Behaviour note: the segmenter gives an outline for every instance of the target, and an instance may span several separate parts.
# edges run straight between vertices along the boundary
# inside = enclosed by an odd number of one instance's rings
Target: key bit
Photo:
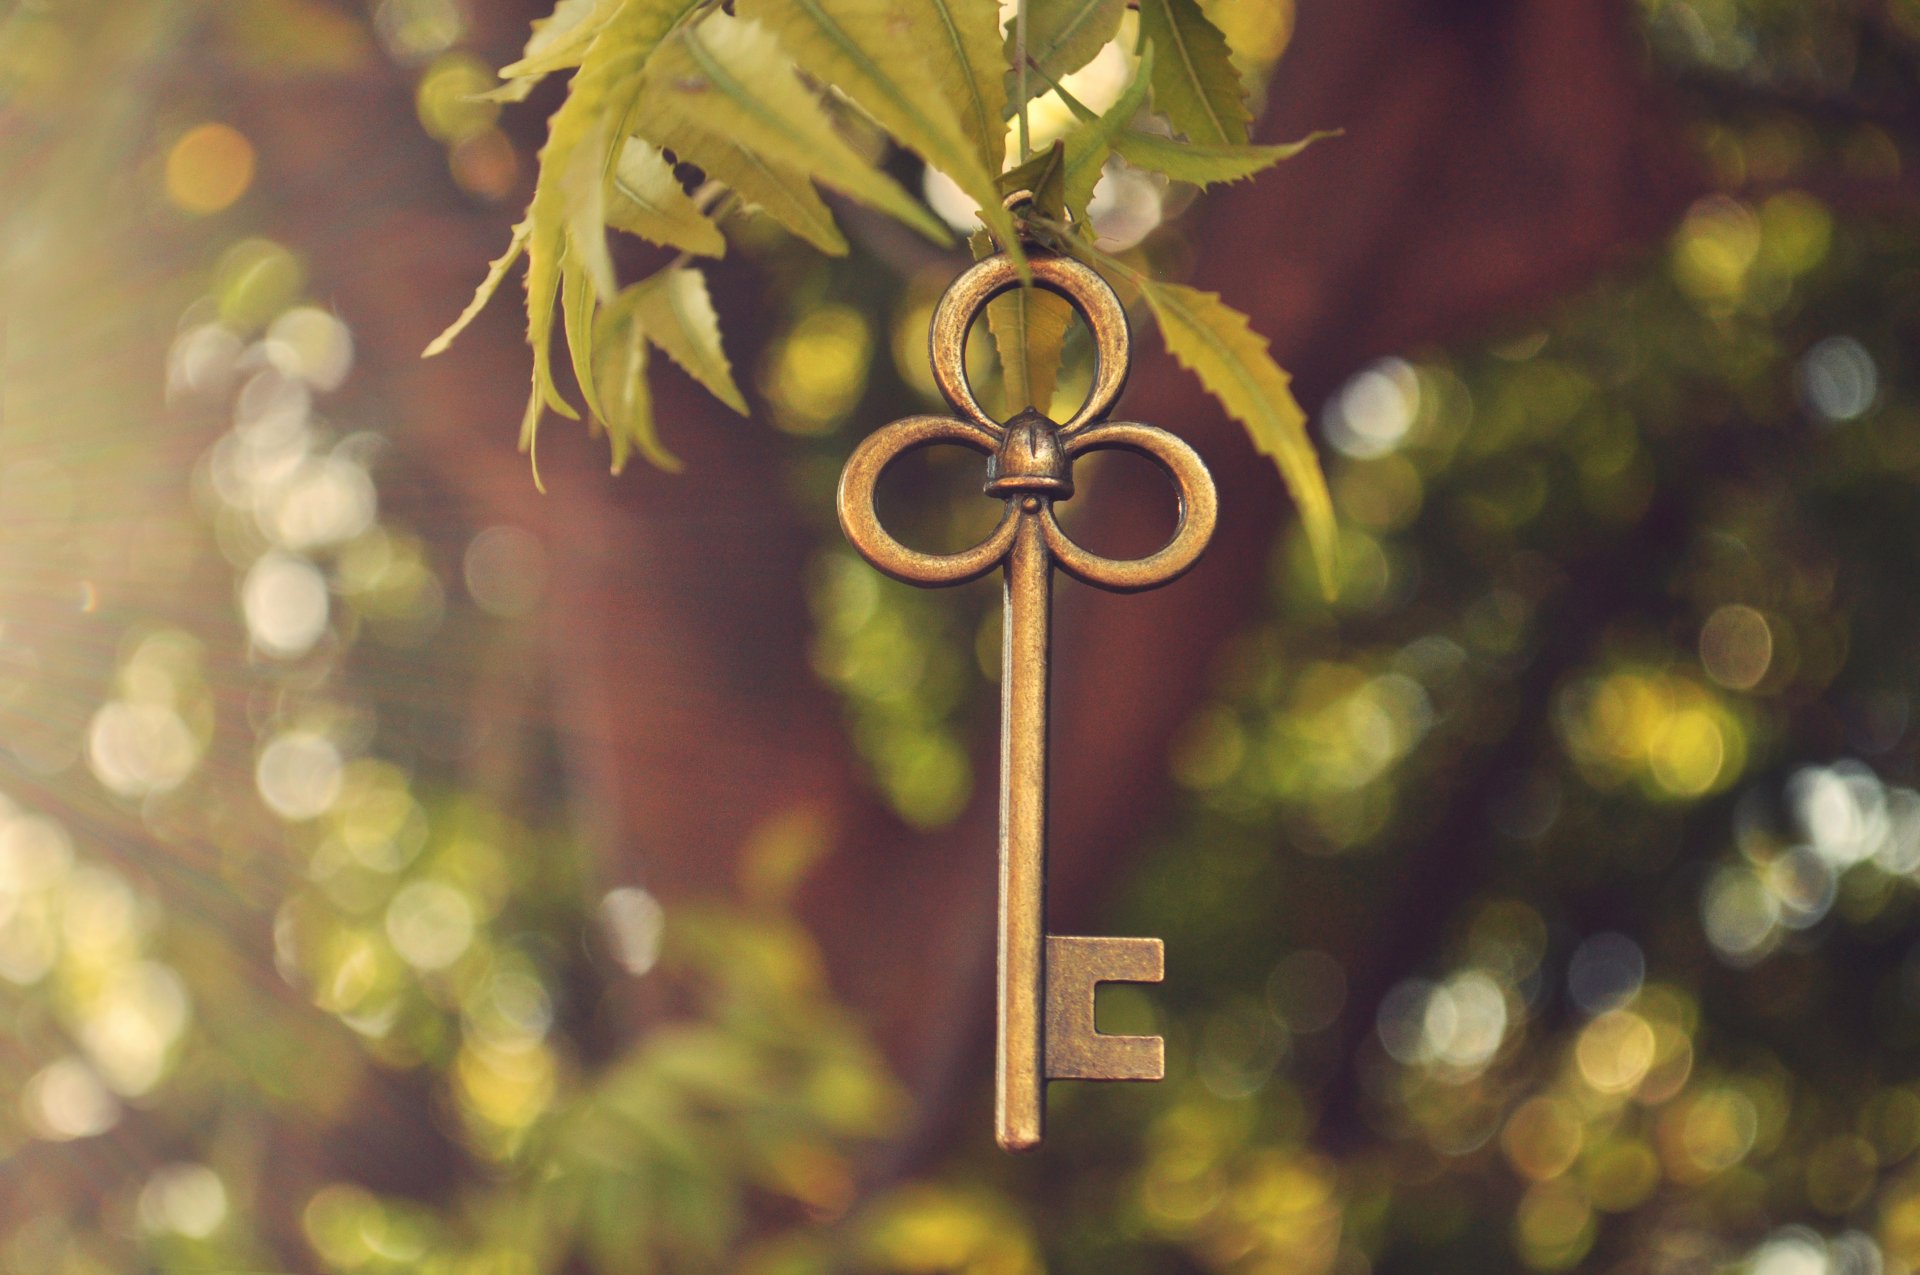
[[[1164,1078],[1164,1045],[1161,1036],[1103,1034],[1095,1026],[1096,986],[1106,982],[1159,983],[1164,976],[1164,944],[1155,938],[1048,936],[1046,942],[1046,1007],[1045,1062],[1047,1079],[1158,1081]]]

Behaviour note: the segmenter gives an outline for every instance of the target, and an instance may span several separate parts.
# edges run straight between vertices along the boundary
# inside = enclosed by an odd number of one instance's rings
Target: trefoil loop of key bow
[[[992,299],[1021,285],[1013,262],[1003,254],[987,257],[958,277],[935,306],[929,341],[933,378],[955,416],[915,415],[884,426],[858,445],[844,468],[837,496],[841,526],[857,551],[873,566],[896,580],[927,587],[958,585],[1005,566],[995,1130],[1002,1147],[1019,1151],[1039,1145],[1044,1130],[1044,1084],[1053,1079],[1158,1080],[1164,1076],[1164,1047],[1160,1037],[1105,1035],[1094,1030],[1094,990],[1100,982],[1159,982],[1165,955],[1160,939],[1049,935],[1044,930],[1051,577],[1054,566],[1084,583],[1125,593],[1166,585],[1192,567],[1213,535],[1218,499],[1207,468],[1190,446],[1162,428],[1108,419],[1128,379],[1131,338],[1124,308],[1099,274],[1075,260],[1031,250],[1028,259],[1034,284],[1063,297],[1078,313],[1094,338],[1095,370],[1087,400],[1063,425],[1030,408],[1001,423],[986,416],[966,376],[964,357],[967,334]],[[955,554],[927,554],[902,545],[882,526],[875,508],[876,487],[888,467],[912,450],[938,444],[960,444],[988,455],[984,493],[1006,503],[998,525],[980,544]],[[1167,545],[1142,559],[1112,559],[1084,550],[1062,530],[1052,506],[1073,495],[1072,461],[1087,452],[1106,449],[1131,451],[1153,461],[1172,480],[1179,504],[1179,524]]]

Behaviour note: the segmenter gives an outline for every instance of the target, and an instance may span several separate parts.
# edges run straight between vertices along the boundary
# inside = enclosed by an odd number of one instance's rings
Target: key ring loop
[[[1165,430],[1133,422],[1111,422],[1087,429],[1066,441],[1069,457],[1094,450],[1125,450],[1152,460],[1173,482],[1179,507],[1179,522],[1170,541],[1155,553],[1136,559],[1111,559],[1090,552],[1072,540],[1058,522],[1050,501],[1041,512],[1043,535],[1051,557],[1062,570],[1082,582],[1117,592],[1134,592],[1153,588],[1178,578],[1193,566],[1213,535],[1218,515],[1217,491],[1205,464],[1191,446]]]
[[[1125,312],[1113,290],[1095,270],[1071,258],[1033,253],[1027,258],[1034,284],[1065,299],[1085,322],[1093,338],[1095,365],[1093,384],[1084,405],[1060,428],[1065,437],[1110,413],[1124,387],[1130,364],[1130,332]],[[1012,261],[1000,253],[974,264],[950,285],[935,307],[928,334],[933,378],[944,398],[963,418],[998,435],[1001,427],[981,408],[966,375],[965,350],[968,333],[989,302],[1022,284]]]
[[[978,546],[952,554],[931,554],[911,549],[895,539],[880,522],[875,505],[876,486],[887,469],[909,451],[942,443],[958,443],[992,455],[996,442],[972,424],[955,418],[923,415],[906,417],[876,431],[858,445],[843,468],[837,495],[838,515],[844,534],[869,565],[897,580],[923,586],[957,585],[976,579],[995,568],[1007,554],[1019,525],[1014,502],[1008,501],[998,525]]]

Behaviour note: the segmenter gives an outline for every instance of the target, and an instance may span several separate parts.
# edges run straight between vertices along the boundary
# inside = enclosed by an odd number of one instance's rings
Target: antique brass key
[[[1019,285],[1013,265],[1003,254],[987,258],[963,273],[939,300],[930,325],[930,351],[935,382],[958,416],[911,416],[875,431],[850,456],[839,484],[838,512],[845,535],[870,564],[895,579],[923,586],[959,585],[1005,564],[998,944],[999,972],[996,1083],[997,1138],[1009,1151],[1032,1148],[1042,1139],[1045,1082],[1052,1079],[1157,1080],[1164,1076],[1163,1041],[1157,1036],[1110,1036],[1094,1030],[1094,989],[1101,982],[1160,982],[1164,949],[1160,939],[1066,936],[1045,934],[1045,865],[1051,576],[1054,565],[1085,583],[1128,593],[1173,581],[1193,565],[1211,537],[1217,514],[1216,490],[1200,457],[1176,436],[1148,425],[1107,421],[1129,374],[1130,338],[1124,309],[1099,275],[1077,261],[1035,254],[1030,259],[1034,282],[1072,303],[1092,333],[1097,363],[1088,400],[1064,426],[1029,408],[1002,424],[985,416],[966,378],[963,353],[969,329],[991,299]],[[960,443],[988,454],[986,494],[1006,502],[997,528],[974,548],[944,556],[919,552],[900,544],[880,525],[874,503],[876,485],[887,467],[908,451],[938,443]],[[1073,495],[1072,460],[1100,448],[1132,451],[1153,460],[1175,483],[1180,522],[1168,545],[1143,559],[1115,560],[1092,554],[1068,538],[1056,519],[1052,505]]]

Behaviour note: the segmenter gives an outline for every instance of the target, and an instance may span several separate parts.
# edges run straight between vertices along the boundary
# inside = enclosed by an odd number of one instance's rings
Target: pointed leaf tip
[[[1175,129],[1193,142],[1212,145],[1241,145],[1247,142],[1250,116],[1245,90],[1223,34],[1209,21],[1197,0],[1139,0],[1139,34],[1142,45],[1152,42],[1161,54],[1152,74],[1156,109],[1168,117]]]
[[[1143,291],[1159,324],[1168,349],[1247,431],[1256,448],[1274,460],[1302,518],[1324,594],[1331,599],[1337,590],[1337,530],[1331,499],[1316,451],[1307,432],[1307,417],[1292,393],[1289,375],[1272,359],[1266,339],[1252,330],[1245,315],[1224,304],[1217,295],[1182,285],[1143,280]]]
[[[509,270],[525,250],[529,226],[526,221],[514,226],[510,243],[506,251],[489,265],[488,271],[469,302],[458,317],[423,350],[421,358],[431,358],[443,353],[482,311],[503,282]]]
[[[710,392],[738,414],[747,415],[749,408],[733,377],[731,366],[722,346],[719,322],[702,271],[683,266],[666,269],[630,289],[635,322],[651,341]]]

